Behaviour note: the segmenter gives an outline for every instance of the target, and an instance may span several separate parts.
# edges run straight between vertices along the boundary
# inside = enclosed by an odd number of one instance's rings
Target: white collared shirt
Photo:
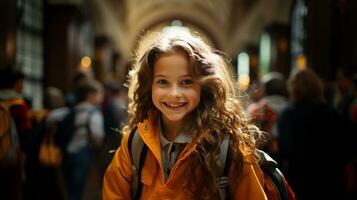
[[[166,139],[162,127],[161,120],[159,120],[159,130],[161,146],[161,155],[163,167],[164,168],[165,180],[166,181],[170,173],[172,167],[176,162],[177,159],[187,143],[191,143],[193,136],[184,132],[182,132],[176,136],[176,138],[171,142]],[[170,159],[170,161],[167,160]]]

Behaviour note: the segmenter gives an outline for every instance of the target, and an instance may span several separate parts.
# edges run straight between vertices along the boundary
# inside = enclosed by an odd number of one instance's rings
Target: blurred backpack
[[[75,116],[75,112],[74,108],[70,108],[69,113],[66,114],[62,120],[58,122],[54,136],[55,136],[55,142],[60,148],[62,152],[65,152],[67,146],[71,139],[73,135],[75,130],[74,131]]]
[[[18,105],[23,105],[25,102],[21,99],[14,99],[12,100],[0,101],[0,168],[4,168],[9,167],[16,165],[19,161],[21,156],[21,152],[19,142],[17,130],[16,125],[9,111],[11,106]]]
[[[57,144],[60,148],[62,152],[66,152],[66,149],[75,132],[78,128],[84,127],[86,128],[88,133],[88,137],[90,136],[91,132],[89,125],[89,121],[91,114],[95,111],[99,109],[95,108],[94,108],[89,111],[88,116],[85,123],[77,126],[75,124],[75,117],[77,112],[74,108],[70,108],[70,111],[65,116],[58,124],[56,128],[54,140],[55,140],[55,144]]]
[[[258,155],[259,153],[261,159],[259,163],[262,171],[264,175],[265,181],[264,190],[269,200],[296,200],[296,197],[293,191],[290,187],[287,181],[284,176],[277,167],[277,163],[266,153],[264,151],[258,150]],[[142,141],[141,137],[136,128],[134,128],[129,137],[128,144],[129,153],[131,157],[133,174],[134,174],[131,191],[132,193],[132,199],[139,199],[141,192],[142,187],[141,178],[141,173],[145,159],[148,148],[144,142]],[[227,199],[228,179],[228,172],[229,164],[227,164],[227,156],[229,145],[229,137],[230,136],[226,135],[223,140],[220,146],[221,151],[220,156],[221,163],[224,167],[224,171],[222,171],[217,186],[220,194],[221,200]]]

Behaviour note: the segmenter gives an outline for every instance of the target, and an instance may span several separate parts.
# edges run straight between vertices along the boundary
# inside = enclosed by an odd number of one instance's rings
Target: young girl
[[[259,167],[256,154],[256,146],[261,133],[255,126],[248,124],[238,100],[237,87],[229,67],[224,58],[212,49],[201,39],[190,34],[171,34],[159,33],[152,36],[141,44],[136,56],[136,61],[130,73],[130,79],[129,96],[131,100],[129,107],[130,120],[126,130],[130,131],[137,127],[141,138],[148,148],[141,174],[141,199],[220,199],[217,185],[218,171],[223,169],[219,161],[220,145],[225,135],[230,135],[228,157],[229,161],[228,196],[232,199],[256,200],[267,199],[264,189],[264,177]],[[131,188],[134,175],[131,166],[132,162],[128,147],[129,134],[125,134],[121,145],[108,168],[104,177],[103,200],[124,199],[131,199]]]

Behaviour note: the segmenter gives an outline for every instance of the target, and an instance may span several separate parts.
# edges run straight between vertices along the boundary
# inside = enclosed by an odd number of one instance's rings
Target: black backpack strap
[[[284,180],[284,176],[280,170],[278,169],[278,165],[276,161],[269,156],[266,152],[256,149],[260,157],[260,161],[259,165],[263,172],[265,174],[272,180],[280,198],[280,200],[289,200],[288,190],[287,189]],[[218,172],[222,174],[219,174],[217,182],[217,186],[219,190],[221,200],[229,199],[228,194],[229,196],[228,187],[228,176],[230,164],[230,161],[228,153],[229,145],[229,135],[226,135],[223,140],[220,146],[220,161],[223,167],[223,172]]]
[[[280,197],[280,200],[289,200],[288,190],[287,189],[284,180],[284,176],[280,170],[278,169],[278,165],[276,161],[270,157],[267,153],[261,150],[257,150],[261,160],[260,161],[260,167],[262,170],[264,174],[265,174],[271,179],[275,186],[276,190],[277,190]]]
[[[228,189],[228,176],[229,164],[227,164],[227,160],[229,145],[230,136],[227,133],[225,136],[224,134],[223,140],[220,145],[220,157],[219,157],[221,165],[220,171],[218,172],[217,186],[219,191],[220,197],[221,200],[223,200],[227,199]]]
[[[136,126],[132,131],[129,136],[128,145],[129,153],[131,157],[132,163],[133,178],[132,180],[131,187],[132,199],[136,200],[140,198],[142,189],[141,174],[144,163],[148,149],[147,145],[144,143],[138,132],[138,128]]]
[[[75,111],[73,107],[70,107],[68,111],[65,115],[61,120],[57,122],[57,124],[55,132],[55,140],[56,144],[58,144],[63,152],[65,153],[68,144],[72,138],[74,134],[75,127],[74,123],[75,119]]]

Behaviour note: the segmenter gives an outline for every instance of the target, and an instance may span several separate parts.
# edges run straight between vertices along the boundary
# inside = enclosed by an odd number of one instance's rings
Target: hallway
[[[83,81],[89,80],[98,82],[103,101],[96,105],[103,115],[103,123],[107,123],[106,109],[112,97],[118,95],[121,102],[118,109],[125,108],[125,114],[120,113],[124,119],[113,129],[120,130],[127,122],[127,105],[130,100],[127,95],[128,73],[133,64],[133,59],[139,46],[139,41],[152,32],[190,32],[201,36],[209,44],[229,60],[233,73],[239,84],[237,91],[242,92],[241,104],[246,112],[252,115],[257,111],[257,103],[266,98],[264,89],[267,79],[262,78],[274,71],[281,74],[286,85],[284,96],[289,104],[294,100],[288,91],[291,87],[291,79],[295,71],[310,69],[315,72],[322,84],[323,92],[323,103],[332,108],[347,125],[338,130],[356,133],[357,115],[357,23],[357,1],[353,0],[187,0],[16,0],[1,0],[0,5],[0,69],[12,68],[21,71],[24,75],[22,96],[29,106],[29,120],[33,125],[26,140],[29,144],[26,167],[39,166],[38,155],[41,142],[44,136],[43,124],[50,110],[47,103],[50,98],[47,94],[49,88],[55,88],[60,95],[51,98],[64,101],[58,104],[69,109],[74,105],[74,94]],[[84,200],[101,200],[101,190],[103,167],[109,156],[108,149],[96,149],[97,156],[83,196]],[[344,169],[347,177],[343,177],[346,199],[355,197],[357,189],[356,166],[356,156],[352,152]],[[120,146],[121,134],[106,127],[103,134],[116,134],[115,147]],[[351,134],[342,141],[357,146],[357,135]],[[33,174],[40,175],[41,165]],[[0,101],[4,93],[0,89]],[[23,199],[27,199],[25,191]],[[108,84],[113,81],[115,86]],[[38,186],[33,184],[30,189]],[[333,136],[339,137],[339,132]]]

